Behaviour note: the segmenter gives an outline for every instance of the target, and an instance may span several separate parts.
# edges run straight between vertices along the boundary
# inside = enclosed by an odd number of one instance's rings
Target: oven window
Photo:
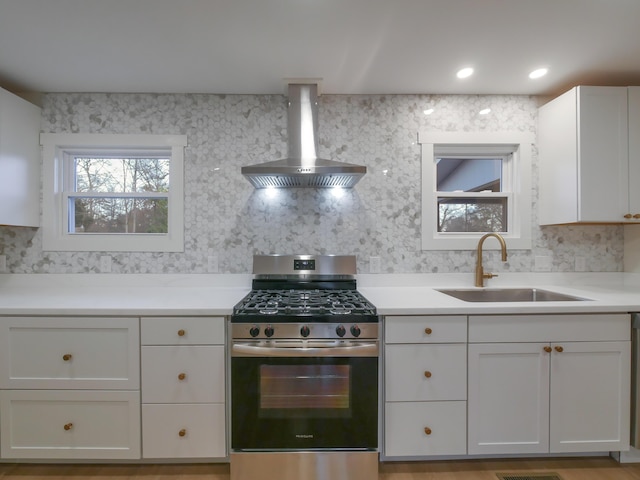
[[[260,387],[259,416],[263,418],[281,418],[306,417],[310,415],[316,418],[332,418],[349,417],[351,413],[351,365],[306,365],[260,365]]]

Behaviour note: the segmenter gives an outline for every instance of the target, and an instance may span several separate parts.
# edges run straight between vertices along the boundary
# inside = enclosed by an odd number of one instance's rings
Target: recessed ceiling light
[[[488,115],[491,111],[491,109],[489,108],[485,108],[477,112],[481,115]]]
[[[467,68],[463,68],[457,72],[456,76],[459,78],[466,78],[472,75],[474,71],[473,68],[469,67],[465,67]]]
[[[433,108],[429,108],[424,110],[423,109],[423,113],[426,115],[430,115],[436,110]]]
[[[536,79],[542,77],[548,73],[548,68],[540,68],[533,71],[529,74],[529,78],[532,79]]]

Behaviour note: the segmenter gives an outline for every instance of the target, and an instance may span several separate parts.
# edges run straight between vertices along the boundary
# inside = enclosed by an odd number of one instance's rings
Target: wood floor
[[[563,480],[640,480],[640,464],[630,464],[622,465],[609,458],[596,458],[552,459],[480,460],[391,463],[380,464],[379,480],[497,480],[496,473],[520,474],[549,473],[559,474]],[[7,480],[134,480],[229,480],[229,464],[169,465],[68,465],[28,464],[0,464],[0,480]],[[274,471],[273,480],[278,480],[278,473]]]

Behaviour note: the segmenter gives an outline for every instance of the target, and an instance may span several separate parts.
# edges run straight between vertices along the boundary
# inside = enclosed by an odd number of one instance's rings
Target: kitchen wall
[[[208,257],[218,257],[219,273],[250,273],[253,253],[330,253],[357,254],[359,273],[369,273],[368,257],[381,256],[382,273],[473,272],[475,251],[420,251],[420,146],[415,142],[419,130],[456,131],[536,131],[537,99],[529,96],[405,95],[324,95],[320,97],[320,156],[366,165],[369,172],[355,188],[336,197],[332,191],[296,189],[270,192],[254,189],[240,174],[240,166],[281,158],[286,155],[286,101],[283,95],[108,94],[71,94],[44,94],[42,131],[56,133],[138,133],[187,134],[189,145],[185,152],[185,253],[112,253],[112,273],[208,273]],[[528,272],[536,270],[535,256],[552,256],[552,271],[574,271],[576,257],[585,257],[587,271],[610,272],[623,271],[623,227],[614,226],[537,227],[537,157],[533,155],[533,251],[510,250],[507,264],[488,253],[487,265],[494,271]],[[39,229],[0,227],[0,254],[6,255],[10,273],[100,273],[100,256],[106,252],[42,252]],[[492,114],[481,117],[476,113],[488,105]],[[433,106],[436,111],[428,117],[422,111]]]

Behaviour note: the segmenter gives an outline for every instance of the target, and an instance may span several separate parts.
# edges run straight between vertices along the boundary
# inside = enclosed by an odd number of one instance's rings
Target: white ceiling
[[[0,0],[0,86],[19,92],[130,92],[252,94],[285,94],[286,79],[321,79],[321,94],[417,93],[512,94],[553,95],[577,84],[640,85],[640,0]],[[532,82],[526,75],[541,65],[550,68],[548,76]],[[462,81],[454,73],[463,66],[475,67],[475,75]]]

